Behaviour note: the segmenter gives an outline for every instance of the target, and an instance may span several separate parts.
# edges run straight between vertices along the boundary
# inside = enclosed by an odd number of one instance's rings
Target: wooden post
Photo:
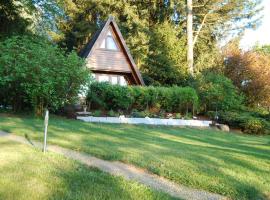
[[[44,122],[45,129],[44,130],[44,139],[43,150],[44,154],[46,152],[47,144],[47,132],[48,124],[49,116],[49,112],[50,111],[46,110]]]
[[[188,68],[191,75],[193,76],[194,71],[193,64],[194,66],[193,43],[193,15],[192,4],[192,0],[187,0],[187,58]]]

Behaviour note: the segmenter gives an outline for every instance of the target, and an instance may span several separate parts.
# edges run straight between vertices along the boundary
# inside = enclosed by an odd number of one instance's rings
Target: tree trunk
[[[193,21],[192,4],[192,0],[187,0],[187,56],[188,68],[191,75],[193,75],[194,71],[193,62],[194,64],[193,51]]]

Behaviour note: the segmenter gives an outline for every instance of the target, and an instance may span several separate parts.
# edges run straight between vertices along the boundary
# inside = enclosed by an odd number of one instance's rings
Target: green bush
[[[248,119],[248,120],[241,124],[241,128],[242,127],[244,132],[250,134],[264,134],[265,132],[265,125],[262,120],[256,119]]]
[[[45,38],[32,35],[25,35],[23,36],[13,36],[0,43],[0,104],[7,105],[11,105],[14,111],[20,111],[29,108],[35,111],[37,115],[43,114],[44,109],[56,110],[65,104],[72,103],[76,100],[81,89],[81,86],[86,84],[90,76],[89,71],[85,66],[84,60],[77,56],[76,52],[67,53],[53,44]]]
[[[97,82],[93,82],[89,87],[88,93],[87,96],[87,100],[88,104],[95,106],[96,106],[101,109],[110,110],[128,110],[129,108],[132,104],[133,100],[132,96],[131,96],[128,88],[118,85],[113,85],[106,82],[99,83]]]
[[[197,77],[193,84],[199,94],[200,100],[201,109],[206,112],[206,111],[213,110],[222,110],[224,111],[237,110],[242,108],[243,104],[244,97],[240,94],[239,93],[236,87],[234,86],[232,81],[226,77],[220,74],[208,73],[209,74],[202,75]]]
[[[137,118],[142,118],[146,117],[144,112],[142,111],[133,110],[131,113],[131,116]]]
[[[176,113],[175,116],[176,119],[181,119],[182,117],[181,113]]]
[[[270,124],[264,118],[256,117],[254,113],[250,112],[233,111],[223,112],[223,111],[218,113],[219,118],[217,122],[223,123],[236,128],[240,128],[244,133],[253,134],[269,134],[270,130]],[[212,112],[208,112],[209,114]]]
[[[112,110],[111,110],[106,114],[110,117],[119,117],[119,113],[116,112]]]
[[[93,112],[93,116],[98,117],[100,117],[102,115],[102,111],[100,110],[96,110]]]
[[[198,97],[196,92],[193,88],[189,87],[152,87],[131,86],[125,87],[117,85],[112,85],[108,83],[101,83],[95,82],[90,85],[89,90],[87,97],[88,104],[98,107],[100,109],[119,111],[118,110],[126,111],[124,112],[133,110],[142,111],[146,112],[145,115],[153,117],[157,116],[162,109],[166,112],[181,112],[185,113],[191,111],[197,107],[198,103]]]

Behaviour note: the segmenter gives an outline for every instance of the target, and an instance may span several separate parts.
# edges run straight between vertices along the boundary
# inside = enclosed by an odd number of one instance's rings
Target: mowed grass
[[[243,135],[233,133],[225,133],[208,129],[204,130],[187,128],[182,128],[126,125],[104,124],[96,124],[88,123],[51,116],[49,124],[48,135],[48,143],[54,144],[80,151],[89,153],[101,158],[111,160],[118,160],[144,168],[154,173],[172,180],[178,183],[197,188],[225,195],[234,199],[270,199],[270,136],[264,136],[259,137],[255,136]],[[0,129],[23,136],[26,134],[32,139],[42,141],[43,135],[43,120],[34,118],[29,116],[8,116],[4,114],[0,116]]]
[[[46,153],[45,155],[40,151],[19,143],[12,142],[6,139],[0,138],[0,169],[1,173],[0,180],[0,200],[45,200],[52,199],[57,200],[61,199],[70,200],[96,199],[94,200],[115,199],[124,199],[122,200],[133,199],[135,200],[140,199],[150,200],[161,199],[171,199],[170,197],[164,194],[153,191],[146,187],[136,183],[126,181],[119,177],[115,177],[100,171],[94,168],[90,168],[76,162],[52,153]]]

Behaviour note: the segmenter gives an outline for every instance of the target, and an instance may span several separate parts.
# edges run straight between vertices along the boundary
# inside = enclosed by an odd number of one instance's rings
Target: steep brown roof
[[[135,81],[140,85],[144,85],[144,82],[140,73],[136,65],[132,56],[131,55],[129,50],[121,33],[119,28],[116,23],[113,17],[111,15],[106,22],[101,27],[99,31],[97,31],[91,40],[92,41],[89,41],[85,47],[79,54],[81,57],[86,58],[90,55],[93,49],[94,45],[99,38],[103,35],[107,28],[107,27],[111,25],[114,28],[115,32],[119,39],[123,50],[129,62],[131,67],[132,75]]]

